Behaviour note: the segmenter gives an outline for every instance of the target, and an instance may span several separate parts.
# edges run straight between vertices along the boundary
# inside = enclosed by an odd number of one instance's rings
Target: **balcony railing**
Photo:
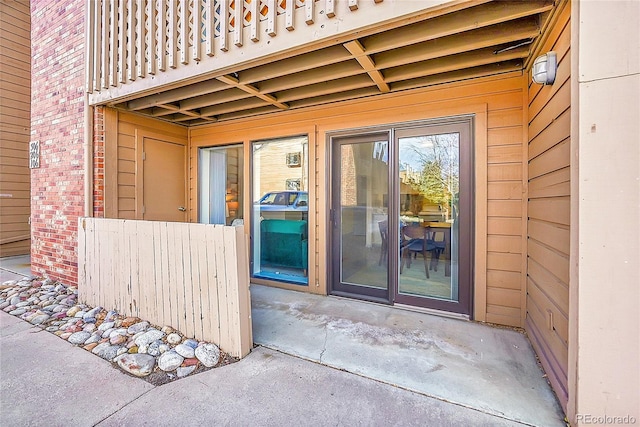
[[[197,81],[216,73],[231,72],[240,65],[270,56],[275,59],[311,43],[319,44],[339,34],[347,34],[446,2],[442,0],[409,1],[405,0],[87,0],[88,35],[87,88],[93,104],[116,99],[125,99],[137,93],[163,86],[175,86],[186,80]]]

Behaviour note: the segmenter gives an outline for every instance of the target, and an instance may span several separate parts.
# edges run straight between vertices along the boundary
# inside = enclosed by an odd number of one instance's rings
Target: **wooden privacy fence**
[[[222,350],[235,357],[242,357],[248,354],[252,346],[251,307],[249,291],[248,244],[242,227],[230,227],[218,225],[94,218],[80,218],[78,230],[79,274],[79,299],[87,305],[115,309],[122,315],[139,317],[159,326],[168,325],[191,337],[217,344]]]

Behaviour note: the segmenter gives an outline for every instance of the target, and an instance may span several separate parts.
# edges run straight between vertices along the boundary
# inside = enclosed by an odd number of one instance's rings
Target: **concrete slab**
[[[21,276],[31,276],[31,272],[30,255],[20,255],[22,256],[4,257],[0,257],[0,270],[4,270],[6,272],[17,274]],[[4,271],[0,271],[1,275]],[[0,284],[2,281],[0,277]],[[14,280],[12,279],[5,279],[8,280]]]
[[[8,426],[37,425],[70,425],[85,426],[94,425],[153,388],[149,383],[127,375],[100,358],[28,323],[0,311],[0,425]]]
[[[559,405],[536,362],[534,353],[526,337],[517,331],[419,313],[352,300],[321,296],[251,285],[254,341],[261,345],[334,367],[483,412],[530,425],[543,426],[563,426],[563,415]]]
[[[232,425],[289,426],[293,425],[316,426],[339,425],[433,425],[513,426],[517,424],[500,418],[426,397],[412,392],[263,348],[257,348],[246,358],[235,364],[201,373],[154,389],[103,421],[98,426],[147,425]]]

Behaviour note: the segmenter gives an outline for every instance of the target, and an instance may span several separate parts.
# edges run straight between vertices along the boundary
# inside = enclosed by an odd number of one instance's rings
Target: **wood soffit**
[[[483,4],[432,18],[308,52],[275,62],[238,70],[197,83],[114,104],[115,107],[187,126],[196,125],[388,93],[516,71],[523,71],[532,54],[532,49],[554,6],[552,1],[499,2]]]

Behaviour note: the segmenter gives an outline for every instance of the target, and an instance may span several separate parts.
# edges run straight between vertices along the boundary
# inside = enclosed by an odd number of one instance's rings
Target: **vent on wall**
[[[286,158],[286,165],[289,167],[300,167],[301,165],[301,153],[299,152],[290,152],[292,153],[287,153]]]

